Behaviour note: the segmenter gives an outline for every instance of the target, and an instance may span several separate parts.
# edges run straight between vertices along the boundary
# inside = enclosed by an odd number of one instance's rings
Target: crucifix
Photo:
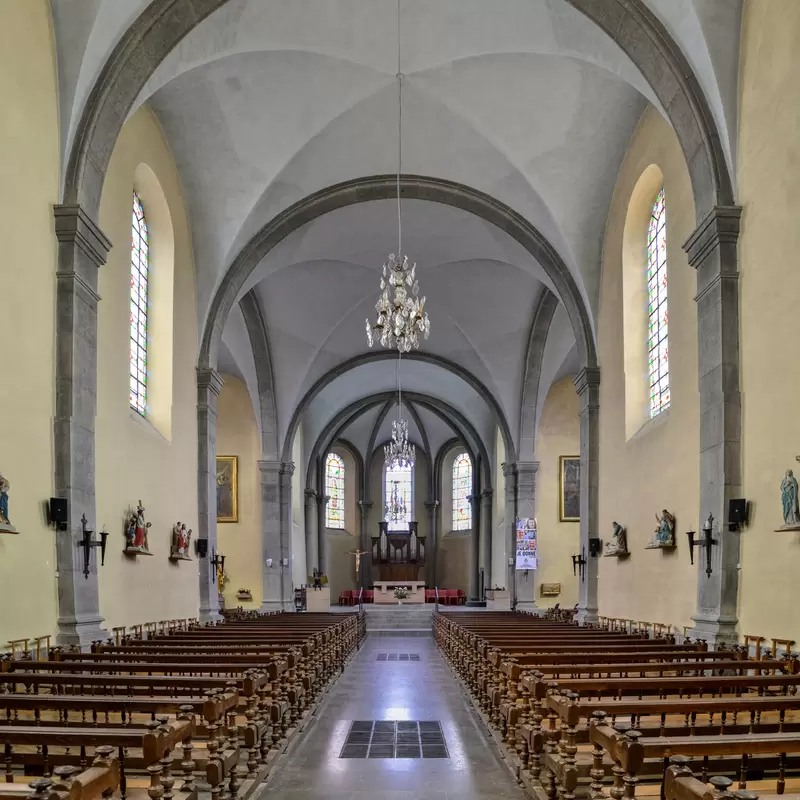
[[[362,551],[357,549],[356,551],[350,551],[346,554],[355,556],[355,563],[356,581],[358,582],[360,575],[360,568],[361,556],[365,554],[368,551]]]

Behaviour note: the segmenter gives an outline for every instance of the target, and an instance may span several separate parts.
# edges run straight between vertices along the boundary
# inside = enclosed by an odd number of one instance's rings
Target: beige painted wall
[[[217,434],[217,451],[219,455],[236,455],[238,459],[238,523],[221,523],[217,525],[218,545],[226,558],[224,570],[229,579],[223,591],[226,607],[259,608],[262,601],[262,556],[260,475],[258,463],[261,454],[259,433],[249,393],[245,384],[236,377],[224,375],[225,383],[218,399]],[[253,601],[237,601],[238,588],[250,588]]]
[[[697,332],[694,270],[689,267],[682,245],[695,228],[695,215],[688,173],[677,139],[670,127],[651,106],[646,110],[636,130],[618,176],[607,225],[604,245],[598,333],[602,380],[600,388],[600,467],[599,534],[603,540],[611,539],[611,525],[614,520],[627,527],[631,556],[625,560],[599,558],[599,614],[687,626],[695,609],[697,568],[690,566],[684,532],[699,523],[698,499],[699,403],[697,383]],[[671,408],[629,439],[626,430],[625,364],[622,343],[624,335],[623,268],[645,270],[645,252],[637,264],[623,259],[623,233],[632,195],[642,174],[653,164],[663,172],[666,196],[670,331]],[[666,507],[676,518],[678,548],[672,552],[644,549],[655,528],[655,513]]]
[[[0,535],[0,609],[0,643],[17,637],[55,634],[57,607],[55,568],[55,532],[46,526],[43,503],[53,492],[54,332],[56,243],[53,231],[53,204],[59,202],[59,148],[57,78],[49,5],[45,0],[18,0],[3,3],[0,13],[0,95],[3,105],[0,127],[0,239],[3,243],[0,276],[3,292],[0,337],[3,343],[3,379],[0,383],[0,419],[4,420],[0,453],[0,472],[10,481],[9,516],[20,535]]]
[[[800,569],[800,533],[774,533],[782,521],[779,485],[786,469],[800,470],[795,458],[800,452],[800,418],[797,412],[800,395],[800,373],[796,367],[798,340],[798,301],[800,294],[798,202],[800,122],[800,63],[797,56],[797,42],[800,35],[800,4],[792,0],[747,0],[744,11],[740,81],[739,200],[743,208],[740,254],[741,374],[742,385],[744,494],[751,502],[751,524],[742,534],[739,628],[743,633],[800,639],[800,622],[793,611],[797,604],[797,576]]]
[[[492,587],[508,588],[508,579],[509,571],[507,559],[510,555],[507,550],[507,534],[505,522],[505,477],[502,470],[502,465],[505,460],[505,448],[501,432],[498,427],[495,437],[493,477],[494,475],[493,518],[492,562]]]
[[[437,552],[437,581],[440,588],[469,590],[469,561],[473,529],[453,531],[453,494],[452,471],[455,458],[466,449],[461,444],[450,449],[445,455],[442,463],[441,482],[439,489],[440,505],[438,509],[439,518],[438,529],[442,534]],[[473,509],[473,526],[479,520],[480,508],[480,500]]]
[[[578,578],[573,576],[571,555],[579,550],[579,522],[559,522],[559,457],[579,453],[580,435],[579,416],[579,400],[571,377],[567,377],[553,385],[546,396],[540,419],[537,443],[539,469],[537,474],[536,505],[538,528],[538,549],[539,563],[535,577],[536,604],[547,608],[558,603],[566,609],[578,602]],[[541,583],[561,583],[561,594],[556,597],[541,597]],[[525,578],[518,574],[520,589],[524,586]]]
[[[109,627],[155,620],[195,616],[198,612],[198,561],[173,563],[168,560],[172,526],[179,520],[197,532],[197,457],[195,284],[190,231],[177,170],[157,120],[147,107],[141,108],[124,126],[111,158],[101,200],[99,225],[114,245],[99,276],[98,349],[98,384],[96,432],[96,470],[97,524],[110,532],[105,566],[99,569],[100,610]],[[171,349],[172,369],[171,425],[166,430],[167,436],[129,408],[128,382],[130,275],[131,201],[134,186],[140,191],[152,233],[151,267],[154,277],[150,311],[155,335],[150,345],[154,370],[164,348]],[[140,500],[146,508],[152,557],[123,555],[125,513]],[[148,165],[164,198],[148,197],[153,188],[135,185],[140,164]],[[156,292],[158,264],[174,269],[173,296]],[[165,240],[173,242],[173,252],[156,244]],[[172,318],[172,339],[158,339],[169,335],[169,314]],[[160,236],[171,224],[173,238]]]

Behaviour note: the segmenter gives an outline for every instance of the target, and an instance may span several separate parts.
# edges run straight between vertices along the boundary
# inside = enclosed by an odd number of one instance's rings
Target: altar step
[[[380,604],[369,604],[364,606],[366,615],[367,633],[373,636],[430,636],[432,632],[432,622],[433,604],[386,605]]]

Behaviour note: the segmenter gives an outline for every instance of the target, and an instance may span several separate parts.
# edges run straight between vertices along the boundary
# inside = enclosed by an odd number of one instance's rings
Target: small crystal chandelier
[[[405,522],[407,518],[407,507],[405,501],[400,495],[398,481],[393,481],[391,495],[386,505],[385,514],[385,521],[391,523]]]
[[[408,441],[408,422],[399,417],[392,422],[392,438],[390,443],[384,446],[385,460],[387,464],[404,469],[413,467],[415,460],[415,446]]]

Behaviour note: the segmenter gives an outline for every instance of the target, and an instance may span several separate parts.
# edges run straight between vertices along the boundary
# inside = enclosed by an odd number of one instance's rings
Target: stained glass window
[[[472,528],[472,508],[468,498],[472,492],[472,467],[469,455],[465,452],[456,457],[453,466],[453,530],[465,530]]]
[[[329,498],[327,506],[326,527],[337,529],[344,529],[344,486],[345,472],[343,458],[333,453],[329,453],[326,458],[325,481],[325,493]]]
[[[396,466],[386,467],[384,492],[385,498],[385,520],[388,524],[388,531],[399,530],[407,531],[410,523],[413,518],[413,472],[410,466]],[[396,509],[395,513],[390,512],[391,508]]]
[[[130,294],[130,406],[143,416],[146,414],[147,394],[147,356],[148,272],[149,249],[147,224],[142,204],[135,191],[133,195]]]
[[[648,306],[649,323],[648,330],[649,373],[650,389],[650,414],[653,418],[670,406],[668,342],[668,303],[665,194],[662,188],[657,197],[652,210],[649,224],[647,252]]]

